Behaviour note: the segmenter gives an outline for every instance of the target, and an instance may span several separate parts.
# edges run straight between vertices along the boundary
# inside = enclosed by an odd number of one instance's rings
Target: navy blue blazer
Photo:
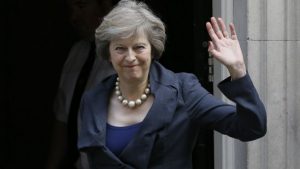
[[[250,141],[264,136],[266,132],[266,114],[265,109],[248,74],[243,78],[232,81],[228,78],[220,83],[219,87],[226,97],[236,103],[236,106],[230,105],[221,101],[212,95],[201,86],[196,76],[188,73],[173,73],[165,68],[154,60],[150,69],[150,79],[151,91],[155,99],[153,104],[148,113],[143,121],[140,129],[118,157],[113,154],[106,146],[105,140],[106,134],[107,112],[110,94],[114,91],[114,84],[116,80],[116,75],[110,76],[94,89],[85,93],[81,102],[80,117],[80,129],[78,143],[78,148],[87,155],[91,169],[192,169],[192,152],[195,146],[198,133],[204,129],[211,129],[240,140],[243,141]]]

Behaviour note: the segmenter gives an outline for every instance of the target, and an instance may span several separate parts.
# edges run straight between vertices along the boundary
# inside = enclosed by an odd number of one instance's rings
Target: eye
[[[141,50],[145,49],[145,46],[141,45],[139,45],[134,48],[137,50]]]
[[[120,51],[124,51],[125,49],[126,48],[122,47],[119,46],[115,48],[115,50]]]
[[[125,47],[119,46],[117,46],[113,49],[117,52],[115,53],[122,54],[125,52],[126,52],[127,49]]]

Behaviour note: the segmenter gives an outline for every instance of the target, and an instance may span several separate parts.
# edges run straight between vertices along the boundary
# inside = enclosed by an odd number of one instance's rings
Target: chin
[[[125,76],[130,80],[138,80],[143,78],[143,76],[135,74],[133,74]]]

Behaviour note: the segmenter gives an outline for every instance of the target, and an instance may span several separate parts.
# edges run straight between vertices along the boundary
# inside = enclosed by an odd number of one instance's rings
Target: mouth
[[[123,67],[129,68],[132,68],[138,66],[136,65],[127,65]]]

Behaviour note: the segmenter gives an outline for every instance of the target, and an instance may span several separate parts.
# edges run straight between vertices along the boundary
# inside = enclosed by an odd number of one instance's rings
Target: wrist
[[[230,67],[228,67],[228,70],[230,74],[231,78],[231,80],[234,80],[244,77],[247,73],[245,64],[241,63]]]

